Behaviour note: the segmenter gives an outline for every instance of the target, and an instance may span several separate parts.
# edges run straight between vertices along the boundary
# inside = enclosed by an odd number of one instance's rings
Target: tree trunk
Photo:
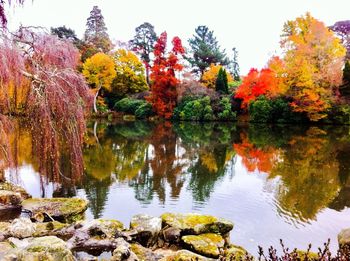
[[[94,98],[94,112],[97,113],[98,112],[97,109],[97,99],[99,92],[101,88],[101,85],[97,90],[95,95]]]
[[[150,86],[149,71],[149,67],[150,66],[146,65],[146,79],[148,86]]]

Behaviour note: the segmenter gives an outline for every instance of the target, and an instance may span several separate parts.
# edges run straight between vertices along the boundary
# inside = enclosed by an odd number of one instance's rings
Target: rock
[[[24,200],[32,197],[31,196],[31,195],[26,192],[22,187],[6,182],[0,182],[0,190],[4,190],[11,191],[17,193],[19,193],[23,201]]]
[[[208,258],[194,253],[187,250],[178,250],[180,251],[176,251],[174,254],[166,256],[160,259],[159,261],[213,261],[217,259]]]
[[[73,236],[74,232],[75,232],[74,225],[70,225],[65,223],[61,223],[57,221],[50,221],[52,222],[36,223],[36,230],[34,234],[32,235],[35,237],[52,236],[56,236],[62,239],[68,239]]]
[[[14,248],[24,248],[28,246],[30,242],[29,241],[33,239],[31,238],[20,239],[13,237],[11,237],[6,240],[14,246]]]
[[[5,255],[4,260],[12,260],[25,261],[30,260],[37,261],[41,260],[60,261],[74,261],[75,259],[71,252],[67,247],[64,241],[56,237],[52,236],[45,237],[35,238],[29,243],[29,245],[24,248],[20,249],[16,249],[9,252]]]
[[[166,213],[161,216],[164,225],[177,228],[181,230],[181,235],[191,234],[214,233],[219,233],[223,235],[227,233],[233,229],[233,223],[224,219],[208,215],[203,215],[190,213],[188,214],[182,214]]]
[[[150,215],[144,214],[140,214],[132,217],[130,224],[130,229],[136,231],[136,241],[146,247],[152,245],[156,240],[162,228],[162,220],[158,217],[148,216]]]
[[[114,250],[117,246],[117,240],[115,236],[120,233],[123,228],[123,224],[116,220],[110,220],[96,219],[98,220],[86,221],[81,223],[82,226],[76,230],[74,236],[67,242],[71,249],[73,249],[76,251],[85,251],[89,253],[96,254],[102,253],[104,251],[110,251]]]
[[[0,260],[3,260],[4,255],[13,249],[12,245],[8,242],[0,242]]]
[[[2,207],[10,206],[15,207],[20,207],[20,205],[22,201],[21,194],[16,192],[5,190],[0,190],[0,205],[4,205]]]
[[[341,231],[338,235],[338,243],[340,247],[344,246],[346,245],[350,247],[350,228],[345,229],[341,230]]]
[[[165,228],[162,232],[163,232],[163,237],[166,242],[174,243],[178,243],[180,240],[181,234],[181,230],[177,228],[173,227],[167,227],[169,228]]]
[[[231,244],[224,252],[225,259],[228,260],[245,260],[245,257],[251,257],[251,256],[243,247]]]
[[[137,261],[139,260],[137,256],[131,251],[130,247],[131,247],[129,243],[127,243],[124,239],[120,238],[119,238],[115,241],[117,242],[117,246],[113,252],[113,255],[110,261]]]
[[[36,224],[32,223],[32,221],[28,218],[19,218],[14,220],[13,220],[9,227],[9,231],[11,236],[18,238],[25,238],[33,236],[36,230]]]
[[[296,251],[297,255],[297,260],[306,260],[313,261],[320,260],[320,259],[317,253],[311,252],[307,252],[303,250],[298,250]]]
[[[122,230],[123,230],[124,226],[121,222],[117,220],[107,219],[97,219],[87,222],[83,222],[83,228],[82,226],[83,231],[84,229],[88,230],[89,235],[93,236],[97,236],[101,238],[114,238],[117,233]]]
[[[138,260],[143,261],[155,261],[160,259],[162,257],[155,253],[150,249],[144,247],[139,244],[135,243],[136,244],[131,244],[130,247],[131,251],[136,255]]]
[[[23,209],[25,209],[31,212],[33,216],[40,214],[38,213],[43,213],[47,214],[53,218],[54,220],[66,223],[71,223],[78,220],[83,219],[85,210],[87,209],[88,203],[86,200],[78,198],[31,198],[23,201],[22,204]]]
[[[9,231],[10,223],[6,222],[0,222],[0,242],[4,240],[5,238],[9,236]]]
[[[182,240],[187,247],[197,253],[208,257],[218,258],[220,254],[220,249],[224,247],[225,242],[222,236],[218,234],[210,233],[206,233],[208,234],[194,235],[190,235],[184,236],[183,235]]]

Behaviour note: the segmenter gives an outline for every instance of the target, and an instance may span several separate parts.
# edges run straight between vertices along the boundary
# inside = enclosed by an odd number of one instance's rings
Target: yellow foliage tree
[[[326,117],[326,110],[330,108],[333,97],[338,91],[338,87],[342,82],[342,70],[343,62],[346,52],[345,48],[341,45],[340,40],[321,22],[314,18],[308,13],[304,16],[298,17],[296,20],[288,21],[284,26],[281,45],[285,52],[284,60],[286,69],[286,83],[289,87],[288,94],[295,100],[291,104],[295,112],[306,112],[311,121],[316,121]]]
[[[98,53],[87,59],[83,65],[83,70],[82,72],[86,79],[89,84],[93,86],[93,91],[95,92],[94,101],[94,110],[96,114],[97,108],[96,103],[99,92],[101,88],[103,88],[109,91],[111,90],[111,86],[112,82],[116,75],[115,64],[111,57],[103,53]]]
[[[136,93],[144,91],[148,89],[145,76],[145,70],[143,64],[137,56],[132,52],[124,49],[120,49],[115,52],[113,59],[114,58],[116,72],[116,76],[113,81],[112,86],[112,92],[119,96],[123,96],[128,93]]]
[[[201,82],[208,88],[215,89],[216,80],[220,69],[222,66],[223,65],[219,65],[211,64],[209,68],[204,72],[202,78],[201,77]],[[233,82],[234,80],[231,74],[229,74],[226,70],[227,74],[228,83]]]

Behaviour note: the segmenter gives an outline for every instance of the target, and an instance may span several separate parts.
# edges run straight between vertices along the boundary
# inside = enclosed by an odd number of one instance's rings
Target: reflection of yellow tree
[[[310,128],[304,136],[296,136],[290,142],[290,147],[284,152],[283,160],[278,163],[276,167],[272,169],[270,177],[280,176],[283,182],[280,187],[278,197],[281,207],[299,218],[304,220],[313,219],[318,212],[329,204],[336,196],[340,187],[338,175],[339,169],[339,165],[336,159],[336,148],[333,146],[329,137],[326,133],[317,128]]]

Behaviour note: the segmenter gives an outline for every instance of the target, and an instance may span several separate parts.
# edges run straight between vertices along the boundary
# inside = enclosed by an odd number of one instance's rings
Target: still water
[[[61,161],[59,174],[53,174],[44,168],[31,144],[30,131],[22,124],[17,124],[10,141],[15,165],[2,172],[6,179],[22,186],[35,197],[83,197],[91,201],[86,218],[115,218],[127,225],[134,214],[143,213],[159,215],[165,212],[195,212],[209,214],[226,218],[234,222],[235,226],[231,234],[231,241],[244,247],[253,254],[257,254],[258,244],[266,249],[271,245],[277,246],[281,237],[287,247],[305,249],[311,242],[314,250],[330,238],[332,251],[336,249],[337,241],[336,236],[342,228],[350,227],[350,142],[349,127],[339,126],[277,126],[257,125],[243,126],[221,123],[162,123],[158,124],[138,121],[109,123],[97,122],[90,123],[83,147],[84,172],[73,172],[70,164],[74,164],[64,152],[59,153]]]

